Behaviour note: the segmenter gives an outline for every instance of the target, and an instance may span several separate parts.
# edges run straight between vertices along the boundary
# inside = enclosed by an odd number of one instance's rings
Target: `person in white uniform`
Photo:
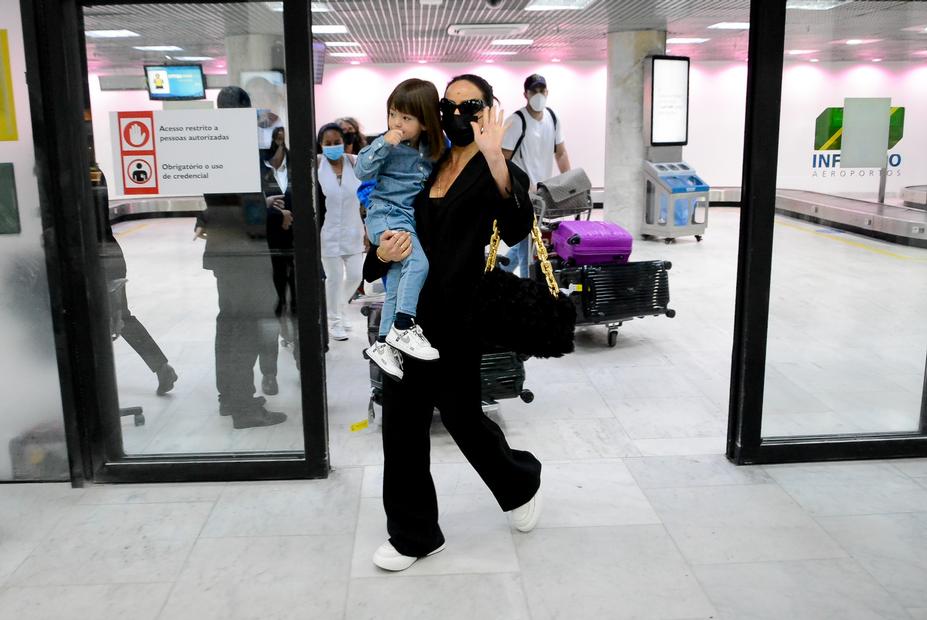
[[[507,119],[507,128],[502,144],[502,154],[527,173],[530,183],[530,190],[535,191],[538,182],[551,178],[554,160],[561,174],[571,169],[561,126],[555,112],[546,106],[548,91],[545,77],[534,73],[524,81],[524,95],[527,105],[516,112]],[[530,252],[530,236],[508,251],[509,264],[502,267],[509,271],[520,270],[521,277],[528,277],[528,267]]]
[[[361,215],[357,190],[361,183],[354,174],[355,156],[344,153],[344,136],[340,124],[330,123],[320,128],[318,140],[322,150],[318,168],[317,201],[320,206],[320,230],[322,263],[326,278],[326,299],[330,338],[337,341],[347,340],[351,326],[345,317],[346,306],[362,278],[365,247],[365,231]]]

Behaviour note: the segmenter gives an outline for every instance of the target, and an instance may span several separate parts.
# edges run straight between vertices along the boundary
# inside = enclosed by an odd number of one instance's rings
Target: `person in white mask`
[[[551,177],[554,160],[562,174],[571,168],[559,120],[554,111],[547,107],[548,88],[544,77],[533,73],[524,81],[524,94],[527,104],[507,119],[507,128],[502,144],[502,154],[527,173],[532,191],[536,190],[537,183]],[[510,250],[507,256],[510,262],[504,269],[512,272],[518,267],[521,277],[528,277],[528,267],[530,251],[530,236]]]
[[[329,123],[320,128],[318,141],[323,154],[319,158],[317,194],[320,216],[320,234],[322,262],[326,277],[326,297],[330,337],[337,341],[347,340],[351,324],[345,314],[345,310],[352,294],[361,280],[365,248],[365,230],[361,216],[357,190],[361,183],[353,172],[357,157],[344,153],[344,132],[337,123]]]

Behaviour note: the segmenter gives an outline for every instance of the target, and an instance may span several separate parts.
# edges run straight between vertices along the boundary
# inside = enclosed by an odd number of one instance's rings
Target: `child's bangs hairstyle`
[[[387,103],[387,114],[391,108],[414,117],[425,127],[423,133],[426,134],[431,158],[437,160],[443,153],[445,146],[443,134],[441,127],[438,103],[438,94],[434,85],[428,81],[412,78],[402,82],[397,86],[389,97]]]

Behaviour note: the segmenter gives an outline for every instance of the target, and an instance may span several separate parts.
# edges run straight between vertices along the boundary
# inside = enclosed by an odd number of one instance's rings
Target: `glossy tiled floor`
[[[337,468],[328,480],[302,482],[116,486],[76,490],[60,484],[0,486],[0,617],[7,619],[299,619],[605,619],[906,619],[927,617],[927,461],[912,461],[736,468],[719,456],[546,459],[544,473],[546,508],[538,529],[528,534],[515,533],[479,479],[465,463],[443,463],[433,466],[448,549],[400,574],[386,574],[373,566],[369,557],[386,536],[377,465]]]
[[[724,460],[738,211],[716,209],[704,243],[637,243],[635,259],[672,259],[671,283],[676,319],[650,318],[625,324],[617,348],[607,349],[602,327],[580,331],[577,353],[562,360],[528,362],[528,385],[537,395],[532,405],[507,400],[493,415],[514,447],[532,450],[544,463],[545,512],[537,531],[515,533],[437,419],[433,430],[432,458],[448,549],[397,576],[378,571],[369,559],[386,534],[380,491],[382,458],[378,427],[351,433],[350,424],[366,418],[367,366],[358,356],[365,336],[362,316],[354,315],[351,341],[333,344],[328,363],[332,476],[321,481],[95,487],[76,491],[64,485],[0,485],[0,618],[326,619],[750,619],[927,619],[927,460],[736,468]],[[914,428],[917,419],[927,336],[927,252],[892,246],[789,220],[777,220],[766,433],[851,432]],[[121,229],[129,263],[133,309],[161,343],[182,376],[171,396],[155,398],[151,376],[125,343],[116,342],[122,403],[145,405],[148,424],[124,427],[126,446],[137,452],[299,448],[298,414],[279,427],[235,432],[215,411],[211,356],[215,306],[183,220]],[[281,352],[281,395],[270,399],[272,407],[294,414],[298,384],[291,357]],[[140,282],[158,282],[155,255],[177,258],[175,285],[143,291]]]
[[[500,412],[511,434],[546,458],[583,458],[710,453],[722,451],[728,402],[739,214],[737,209],[715,208],[703,243],[681,238],[677,244],[637,241],[634,260],[670,259],[671,304],[678,312],[676,319],[652,318],[628,322],[621,328],[617,348],[608,349],[603,326],[580,329],[576,354],[560,359],[528,362],[528,386],[538,396],[532,405],[508,400]],[[764,435],[824,434],[915,430],[920,406],[927,340],[927,251],[888,244],[785,218],[776,219],[764,428]],[[154,396],[155,377],[122,339],[114,343],[122,405],[143,405],[147,420],[145,427],[122,426],[128,453],[158,453],[298,449],[302,446],[298,376],[290,350],[279,349],[279,395],[269,398],[269,407],[289,413],[289,421],[272,429],[232,430],[230,419],[217,416],[213,347],[216,307],[215,278],[201,267],[202,242],[190,243],[191,220],[128,222],[116,227],[128,260],[130,305],[164,350],[181,376],[174,391],[164,397]],[[376,439],[349,433],[349,425],[365,418],[369,384],[367,366],[359,355],[366,342],[365,321],[356,302],[347,314],[354,329],[348,342],[332,342],[327,368],[333,457],[335,465],[364,465],[378,462],[380,449]],[[436,460],[442,460],[444,442],[437,440]]]

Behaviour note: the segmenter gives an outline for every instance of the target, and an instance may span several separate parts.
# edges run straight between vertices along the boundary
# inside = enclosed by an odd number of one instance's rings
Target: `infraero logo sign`
[[[843,115],[844,111],[842,107],[827,107],[819,114],[815,122],[814,151],[812,158],[812,176],[822,177],[877,176],[878,172],[873,169],[841,169],[839,165],[843,130]],[[889,136],[887,146],[888,151],[894,148],[903,137],[905,113],[905,107],[890,107]],[[888,159],[888,176],[900,176],[902,157],[900,153],[890,153]]]

